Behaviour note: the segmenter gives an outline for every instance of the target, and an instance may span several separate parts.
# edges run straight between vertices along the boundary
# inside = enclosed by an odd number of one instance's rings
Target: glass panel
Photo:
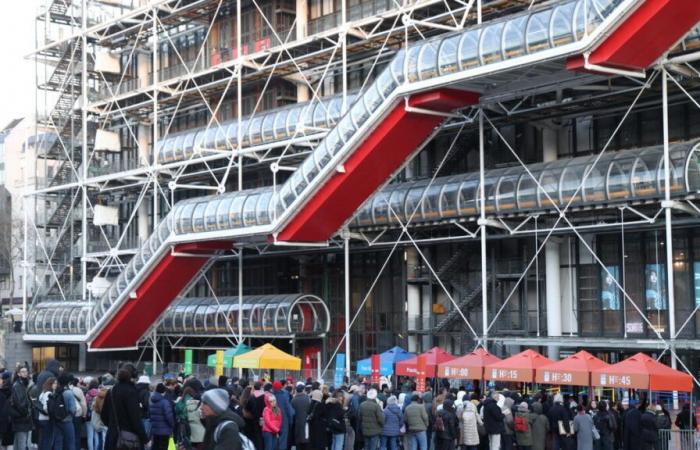
[[[623,167],[615,161],[609,165],[607,177],[607,186],[608,200],[613,201],[620,200],[628,197],[630,193],[629,186],[629,173],[625,171]]]
[[[585,166],[578,164],[571,164],[564,168],[560,179],[561,187],[560,197],[561,201],[564,206],[570,202],[574,204],[582,202],[582,189],[578,189],[581,183],[583,172]],[[574,193],[576,193],[576,197],[572,200]]]
[[[457,209],[458,203],[459,183],[454,181],[449,181],[444,186],[441,192],[439,209],[443,218],[450,218],[458,215],[458,211]]]
[[[549,38],[549,26],[552,10],[550,9],[546,9],[542,11],[531,15],[528,22],[526,36],[527,50],[530,54],[550,48],[551,44]]]
[[[316,162],[317,166],[323,168],[331,159],[331,155],[327,152],[326,141],[324,140],[314,151],[312,155]]]
[[[211,231],[217,229],[217,208],[221,202],[221,198],[217,198],[208,201],[206,209],[204,214],[205,216],[205,226],[207,231]]]
[[[189,203],[182,206],[180,215],[180,219],[178,222],[179,226],[175,228],[177,233],[186,233],[190,232],[192,225],[192,214],[194,210],[195,204],[193,203]]]
[[[698,154],[698,145],[695,145],[688,155],[688,160],[686,164],[686,171],[685,175],[686,179],[686,187],[689,193],[696,193],[700,191],[700,158]]]
[[[229,212],[234,196],[228,195],[219,202],[219,206],[216,214],[217,218],[217,228],[220,230],[228,228]]]
[[[259,195],[260,194],[256,192],[248,195],[244,205],[244,226],[252,226],[256,225],[256,203]]]
[[[307,184],[306,180],[304,179],[302,171],[296,170],[293,174],[291,178],[292,189],[299,195],[306,186]]]
[[[358,226],[369,226],[373,224],[372,212],[372,208],[373,198],[370,198],[364,203],[359,211],[356,216],[356,222]]]
[[[480,65],[478,48],[479,46],[479,40],[481,29],[476,29],[463,34],[459,48],[459,59],[462,70],[474,67]]]
[[[401,84],[404,79],[404,64],[405,50],[402,48],[395,56],[390,64],[391,70],[392,75],[397,84]]]
[[[380,94],[378,88],[378,83],[373,83],[368,90],[362,97],[362,99],[366,107],[368,112],[372,113],[376,111],[378,107],[382,104],[383,98]]]
[[[402,223],[406,223],[406,218],[404,214],[404,201],[407,190],[404,188],[394,188],[390,195],[389,203],[391,206],[391,213],[387,218],[389,223],[397,223],[400,219]]]
[[[201,202],[196,205],[193,215],[193,232],[199,232],[204,231],[204,211],[207,206],[207,202]]]
[[[288,110],[278,112],[275,116],[274,127],[275,139],[284,139],[286,136],[286,119],[288,114]]]
[[[408,53],[408,68],[407,66],[408,74],[408,78],[409,82],[413,82],[418,80],[418,59],[419,53],[422,49],[422,45],[415,44],[409,48]]]
[[[262,143],[261,126],[262,128],[262,118],[258,115],[250,121],[250,127],[248,131],[250,145],[258,145]]]
[[[560,174],[558,170],[550,168],[545,168],[539,179],[540,187],[538,190],[539,206],[545,208],[550,208],[558,204],[559,200],[558,198],[559,188],[559,176]]]
[[[337,122],[341,114],[342,102],[342,98],[333,98],[329,103],[329,110],[327,126],[330,127]],[[346,100],[350,103],[352,102],[351,97],[352,96],[348,96]]]
[[[260,195],[257,206],[257,225],[265,225],[270,223],[269,208],[269,203],[272,196],[272,190],[267,190]]]
[[[246,196],[242,194],[238,194],[233,200],[230,207],[228,216],[229,222],[229,226],[232,228],[236,228],[242,226],[242,207]]]
[[[518,174],[509,174],[501,177],[498,183],[496,195],[496,207],[499,212],[508,211],[512,210],[516,208],[516,197],[515,193],[519,176]]]
[[[572,17],[575,3],[567,3],[567,4],[556,7],[552,15],[550,28],[551,30],[551,36],[550,41],[553,47],[564,45],[573,42],[574,39],[572,27]]]
[[[307,181],[307,182],[311,180],[319,173],[319,169],[317,167],[313,158],[306,158],[302,166],[302,172]]]
[[[459,41],[462,35],[456,35],[456,36],[442,40],[439,51],[438,62],[438,66],[440,75],[444,75],[456,72],[458,69],[458,59],[457,52]]]
[[[414,221],[421,220],[421,211],[419,203],[421,199],[424,189],[425,185],[421,183],[421,185],[411,188],[406,196],[404,212],[405,216],[404,224],[406,220],[411,219]]]
[[[352,122],[352,120],[349,114],[346,114],[340,121],[337,127],[340,137],[343,142],[347,142],[350,137],[354,134],[355,128]]]
[[[478,180],[473,177],[465,181],[460,185],[459,192],[459,210],[461,215],[472,216],[477,214],[476,194],[477,192]]]
[[[421,80],[429,79],[437,76],[437,42],[432,41],[424,44],[419,59],[419,76]]]
[[[313,124],[315,127],[324,128],[326,124],[326,109],[325,105],[321,102],[316,102],[315,105],[313,120]]]
[[[217,128],[215,124],[209,124],[209,128],[205,130],[202,146],[203,148],[210,149],[214,148],[216,143]]]
[[[286,127],[288,136],[291,137],[295,132],[298,126],[300,115],[301,110],[297,107],[290,109],[289,115],[287,113]]]
[[[501,49],[502,39],[502,32],[505,24],[501,22],[486,27],[483,32],[480,42],[480,60],[483,65],[489,64],[503,60]]]
[[[378,85],[378,89],[381,95],[386,98],[394,89],[396,87],[396,83],[392,77],[391,73],[389,68],[385,68],[377,79],[376,84]]]
[[[274,138],[273,129],[275,114],[270,113],[264,115],[262,127],[263,131],[263,142],[271,142]]]
[[[395,217],[388,209],[389,193],[383,190],[374,195],[372,204],[372,208],[373,224],[376,225],[383,224],[387,223],[387,217]]]
[[[330,154],[334,155],[338,151],[342,148],[343,142],[341,141],[338,129],[334,128],[325,138],[327,148]]]
[[[350,113],[355,128],[359,128],[366,121],[370,114],[365,105],[362,98],[355,102],[351,108]]]
[[[605,188],[605,176],[597,166],[591,169],[589,164],[584,172],[584,174],[589,171],[590,172],[584,183],[584,200],[587,202],[600,202],[606,200]]]
[[[503,35],[504,49],[504,57],[507,59],[522,56],[525,52],[525,38],[524,33],[526,25],[526,22],[529,16],[524,16],[515,18],[507,22]]]

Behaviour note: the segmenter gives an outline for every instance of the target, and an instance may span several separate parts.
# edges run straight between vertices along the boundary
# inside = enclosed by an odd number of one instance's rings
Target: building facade
[[[25,333],[38,355],[52,351],[54,341],[79,368],[109,365],[140,346],[164,361],[178,361],[180,349],[223,347],[244,338],[254,344],[269,340],[304,357],[305,370],[324,368],[338,352],[350,351],[352,361],[398,344],[417,352],[438,345],[457,355],[480,343],[501,354],[526,346],[545,349],[554,357],[586,347],[615,362],[628,352],[672,350],[674,364],[696,371],[700,296],[700,237],[697,233],[700,174],[696,53],[700,40],[695,21],[664,38],[645,61],[590,61],[623,23],[652,0],[474,1],[305,0],[104,2],[49,0],[38,16],[41,104],[38,119],[50,137],[37,153],[42,172],[33,196],[38,214],[27,222],[38,231],[33,269]],[[346,148],[372,141],[382,129],[388,133],[360,163]],[[380,120],[405,120],[384,106],[391,98],[411,121],[400,134]],[[155,284],[154,272],[188,280],[172,286]],[[285,303],[288,294],[309,294],[321,302]],[[190,257],[189,272],[172,262],[157,265],[154,254],[170,261]],[[335,176],[358,180],[353,186],[319,184]],[[151,318],[136,326],[129,308]],[[128,322],[134,324],[133,336],[117,336]],[[86,348],[114,348],[113,353],[87,353]],[[439,88],[440,101],[425,97]],[[642,40],[643,28],[628,40]],[[149,292],[143,278],[159,288]]]

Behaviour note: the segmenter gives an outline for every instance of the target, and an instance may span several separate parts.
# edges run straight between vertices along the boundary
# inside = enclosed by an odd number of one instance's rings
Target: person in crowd
[[[504,425],[505,431],[501,438],[502,444],[501,442],[502,447],[509,449],[512,448],[515,441],[513,405],[515,401],[510,397],[506,397],[502,395],[499,399],[498,404],[502,411],[504,416]]]
[[[325,413],[328,422],[328,433],[332,435],[330,449],[332,450],[343,450],[345,442],[346,429],[344,405],[344,395],[342,391],[338,390],[326,400]]]
[[[550,430],[552,430],[554,435],[554,446],[553,450],[566,450],[563,441],[572,434],[570,428],[571,415],[569,410],[563,405],[563,396],[560,394],[556,394],[553,399],[553,403],[547,414],[550,424]]]
[[[9,412],[11,419],[12,428],[14,432],[13,450],[27,450],[31,447],[30,434],[33,428],[32,409],[32,404],[28,393],[30,380],[28,368],[24,367],[19,367],[15,374],[15,380],[12,386],[12,391],[10,399]]]
[[[501,436],[506,433],[505,426],[505,416],[498,403],[502,401],[505,402],[502,395],[493,390],[490,397],[486,399],[483,403],[481,414],[483,415],[484,426],[489,439],[489,450],[501,450]]]
[[[150,418],[152,441],[152,446],[153,450],[167,450],[169,442],[175,428],[174,410],[173,405],[164,396],[167,390],[163,384],[159,383],[156,387],[155,392],[151,395],[148,409],[150,413]]]
[[[597,410],[593,418],[594,424],[600,436],[597,445],[597,450],[613,450],[615,432],[617,427],[614,416],[608,411],[608,404],[604,399],[597,404]]]
[[[201,398],[201,414],[204,420],[205,432],[203,448],[207,450],[242,450],[242,444],[240,430],[244,425],[244,421],[229,408],[230,404],[230,399],[228,393],[225,389],[217,388],[205,391]]]
[[[517,407],[517,410],[514,417],[513,426],[515,434],[515,438],[518,450],[531,450],[533,445],[533,439],[532,428],[537,416],[536,414],[530,412],[530,408],[527,402],[522,401]]]
[[[625,449],[641,449],[642,445],[641,438],[641,413],[640,409],[631,407],[627,411],[624,416],[624,436],[623,440]]]
[[[623,442],[623,415],[624,410],[621,402],[618,402],[613,406],[611,402],[609,405],[608,411],[614,420],[616,427],[613,438],[613,449],[618,450],[622,448]]]
[[[283,413],[278,405],[276,396],[272,394],[266,394],[264,398],[266,402],[266,406],[263,411],[263,422],[262,429],[263,433],[264,449],[267,450],[277,450],[280,446],[279,442],[282,429],[285,425]]]
[[[308,446],[309,450],[324,450],[328,444],[327,440],[328,436],[326,429],[327,429],[327,424],[323,394],[320,389],[314,389],[310,393],[311,400],[307,419],[309,432],[309,442]]]
[[[660,402],[655,408],[656,417],[656,426],[659,431],[664,430],[663,433],[659,433],[657,445],[658,450],[663,450],[669,448],[670,442],[672,424],[669,412],[664,407]]]
[[[411,403],[405,408],[404,419],[406,426],[406,431],[409,437],[410,446],[410,450],[428,450],[427,431],[429,424],[429,418],[421,397],[414,393],[411,398]]]
[[[78,407],[75,396],[71,388],[71,383],[74,375],[62,371],[57,380],[57,387],[54,393],[49,399],[49,405],[48,410],[50,419],[53,423],[54,437],[54,448],[57,450],[74,450],[76,447],[76,436],[74,422],[74,418]]]
[[[12,393],[11,373],[5,370],[0,377],[0,446],[5,449],[12,445],[14,440],[14,435],[12,429],[12,419],[9,412],[10,404],[10,400]]]
[[[108,430],[105,445],[105,450],[114,450],[119,448],[118,443],[123,442],[123,435],[125,431],[134,435],[142,447],[149,442],[143,425],[137,390],[134,382],[137,377],[135,366],[126,363],[117,373],[117,381],[106,397],[101,413],[102,420]]]
[[[76,401],[76,410],[73,416],[73,420],[75,439],[75,450],[81,450],[81,437],[83,436],[84,424],[87,413],[87,406],[84,392],[79,385],[79,380],[77,377],[73,376],[70,381],[70,389]]]
[[[88,450],[103,450],[106,439],[107,429],[106,425],[103,423],[102,418],[104,402],[108,391],[107,387],[100,385],[89,408],[91,412],[89,422],[90,428],[88,428]]]
[[[292,400],[291,404],[294,411],[294,418],[292,431],[294,444],[298,450],[306,450],[309,440],[307,422],[307,418],[310,407],[310,399],[304,390],[304,383],[298,383],[295,388],[296,392]]]
[[[681,436],[681,450],[692,450],[694,445],[693,438],[693,433],[690,433],[689,430],[694,430],[697,425],[696,419],[690,407],[690,402],[683,403],[680,413],[676,416],[675,425],[682,431]]]
[[[205,429],[200,416],[200,401],[201,395],[194,389],[194,383],[183,388],[182,394],[175,406],[176,416],[176,426],[179,430],[176,434],[181,437],[179,442],[186,442],[185,447],[191,446],[195,449],[202,449],[204,440]],[[245,431],[241,428],[241,432]]]
[[[454,450],[456,441],[459,437],[459,423],[453,401],[450,397],[446,396],[442,401],[440,410],[436,412],[436,417],[435,424],[441,423],[441,426],[435,426],[434,431],[436,438],[436,450]]]
[[[49,377],[45,381],[38,399],[38,423],[40,434],[39,450],[52,450],[53,446],[53,433],[52,424],[49,417],[48,406],[48,402],[51,395],[53,394],[57,387],[57,382],[55,377]]]
[[[359,419],[361,426],[361,431],[364,438],[364,450],[377,450],[379,447],[382,430],[384,423],[384,413],[377,399],[377,390],[373,388],[367,392],[367,400],[361,403],[359,410]]]
[[[393,395],[389,395],[386,400],[387,405],[384,410],[384,423],[382,429],[380,446],[382,450],[398,450],[399,446],[399,438],[402,428],[404,428],[404,422],[403,413],[397,403],[397,398]]]
[[[36,383],[42,387],[48,378],[53,378],[58,379],[58,378],[62,371],[62,367],[60,361],[55,359],[52,359],[47,362],[43,371],[41,371],[37,377]]]
[[[462,410],[460,414],[460,426],[461,430],[459,444],[466,450],[477,450],[480,443],[479,427],[483,427],[483,423],[481,417],[478,413],[476,406],[470,401],[463,402]]]
[[[539,401],[534,401],[531,406],[535,418],[532,424],[532,450],[545,450],[547,441],[547,436],[550,430],[550,422],[546,415],[543,412],[543,404]]]
[[[278,446],[277,450],[287,450],[287,448],[289,437],[290,424],[293,423],[294,414],[294,410],[291,404],[289,393],[284,388],[283,384],[279,381],[272,382],[272,393],[276,399],[277,405],[282,414],[282,418],[283,424],[279,433]]]
[[[640,416],[641,439],[642,445],[640,450],[655,450],[659,435],[657,426],[655,410],[653,406],[649,406],[644,402],[640,406],[641,418]]]
[[[151,397],[151,379],[146,375],[141,375],[138,379],[136,385],[139,405],[141,412],[142,421],[146,435],[149,439],[151,435],[151,423],[149,410]]]
[[[577,414],[574,418],[574,431],[576,436],[577,450],[594,450],[593,443],[594,445],[594,426],[592,418],[586,411],[584,405],[580,404],[577,407]]]

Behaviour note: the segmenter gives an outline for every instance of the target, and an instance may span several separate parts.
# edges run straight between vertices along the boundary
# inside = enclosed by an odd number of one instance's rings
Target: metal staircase
[[[480,281],[470,286],[466,285],[466,283],[459,279],[455,280],[450,280],[450,283],[458,293],[457,306],[448,312],[435,326],[433,332],[439,332],[444,331],[457,320],[461,318],[459,312],[460,311],[464,312],[470,309],[480,300],[483,287]]]

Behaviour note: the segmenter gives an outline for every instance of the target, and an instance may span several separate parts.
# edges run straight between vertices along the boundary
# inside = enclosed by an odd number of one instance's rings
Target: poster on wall
[[[614,265],[601,268],[601,306],[602,310],[620,310],[621,304],[621,298],[620,291],[618,287],[619,279],[619,266]]]
[[[695,301],[696,307],[700,307],[700,262],[694,262],[693,266],[694,268],[694,276],[695,296]]]
[[[645,293],[647,310],[667,310],[667,305],[666,278],[665,264],[647,264],[645,271]]]

